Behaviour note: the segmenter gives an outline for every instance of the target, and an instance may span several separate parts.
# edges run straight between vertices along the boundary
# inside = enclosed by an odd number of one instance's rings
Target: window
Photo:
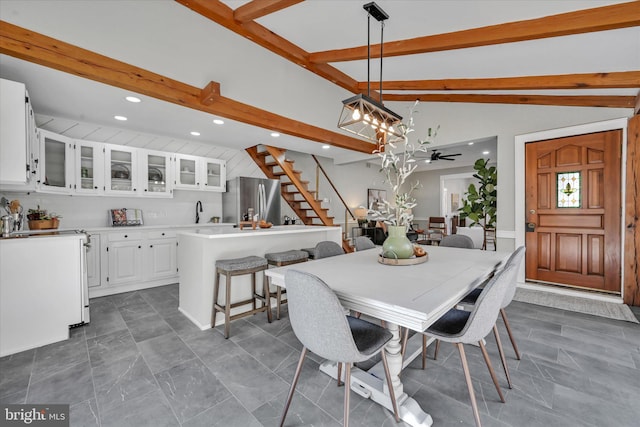
[[[566,172],[557,174],[557,208],[579,208],[581,205],[581,198],[580,183],[581,181],[580,172]]]

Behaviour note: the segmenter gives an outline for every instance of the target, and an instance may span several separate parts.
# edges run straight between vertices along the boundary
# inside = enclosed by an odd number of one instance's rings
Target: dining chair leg
[[[422,335],[422,369],[423,371],[426,367],[426,355],[427,349],[427,336],[423,334]]]
[[[278,286],[276,292],[276,316],[277,320],[280,320],[281,312],[281,302],[282,294],[281,287]]]
[[[383,363],[384,369],[390,397],[395,417],[397,423],[400,421],[399,416],[399,412],[395,395],[395,391],[392,384],[391,377],[386,356],[384,348],[381,352],[381,356]]]
[[[521,360],[521,357],[516,343],[511,330],[509,322],[508,322],[505,310],[502,308],[500,311],[503,320],[509,336],[511,342],[516,355],[516,360]]]
[[[459,351],[466,382],[470,396],[471,404],[475,421],[477,427],[481,427],[481,423],[478,409],[474,391],[468,365],[467,359],[465,354],[464,345],[461,343],[455,343]]]
[[[263,287],[264,303],[266,306],[267,317],[268,323],[272,323],[272,314],[271,307],[270,302],[271,304],[270,289],[270,281],[266,275],[263,275]]]
[[[494,324],[493,330],[501,361],[510,390],[513,388],[510,375],[506,358],[504,351],[498,331],[497,324]]]
[[[337,362],[337,385],[339,388],[342,384],[341,376],[342,372],[342,363],[338,362]]]
[[[499,396],[502,403],[506,402],[504,398],[503,394],[499,385],[497,377],[493,368],[485,345],[481,339],[479,343],[482,353],[494,384]]]
[[[401,347],[401,354],[403,359],[406,352],[406,350],[408,339],[409,330],[408,328],[404,328],[404,330]]]
[[[440,346],[440,340],[438,340],[436,339],[434,354],[434,360],[437,360],[437,358]]]
[[[345,384],[344,407],[344,415],[343,426],[348,427],[349,419],[349,415],[350,393],[351,369],[351,363],[345,363]]]
[[[295,389],[301,373],[304,360],[308,350],[306,347],[303,347],[299,361],[297,365],[293,380],[292,381],[289,393],[284,407],[279,426],[282,427],[284,423]]]

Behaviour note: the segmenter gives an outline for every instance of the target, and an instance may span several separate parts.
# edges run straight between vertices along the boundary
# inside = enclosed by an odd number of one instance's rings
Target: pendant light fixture
[[[368,12],[367,21],[368,30],[367,51],[367,95],[359,94],[343,101],[343,109],[338,123],[338,127],[374,142],[381,148],[386,142],[390,136],[402,137],[400,126],[402,117],[385,107],[382,102],[382,72],[383,50],[383,37],[384,21],[390,17],[374,2],[364,4],[363,8]],[[371,16],[381,23],[380,62],[380,84],[379,88],[380,98],[378,102],[370,97],[370,47],[370,20]]]

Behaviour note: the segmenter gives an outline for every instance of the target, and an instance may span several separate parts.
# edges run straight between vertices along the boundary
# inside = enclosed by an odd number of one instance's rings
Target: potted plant
[[[420,186],[418,181],[409,184],[408,179],[417,167],[415,154],[419,152],[428,152],[428,145],[434,140],[438,129],[429,128],[427,138],[411,141],[408,135],[414,131],[414,124],[413,115],[418,104],[417,100],[410,112],[408,122],[400,125],[402,136],[388,142],[381,151],[375,151],[381,159],[381,167],[380,172],[385,175],[385,182],[390,186],[393,196],[392,202],[383,199],[383,209],[373,209],[369,205],[369,212],[373,219],[387,223],[388,236],[383,245],[383,255],[403,259],[410,258],[414,254],[413,245],[405,235],[413,219],[412,208],[416,207],[416,201],[412,194],[414,190]]]
[[[460,209],[460,219],[469,218],[472,222],[471,226],[478,224],[482,226],[485,230],[490,229],[495,229],[497,217],[497,170],[495,166],[488,167],[489,159],[478,159],[473,166],[476,172],[473,176],[479,181],[478,189],[473,183],[469,185],[463,205]]]
[[[38,204],[37,209],[29,209],[27,213],[27,217],[30,230],[51,229],[57,229],[59,225],[59,219],[61,216],[54,213],[48,213],[46,209],[41,209]]]

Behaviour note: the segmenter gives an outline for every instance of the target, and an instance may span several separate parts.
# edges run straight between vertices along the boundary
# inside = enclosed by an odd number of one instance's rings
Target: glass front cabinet
[[[172,192],[173,168],[171,163],[173,160],[170,153],[147,150],[139,150],[139,157],[140,165],[139,169],[141,172],[139,184],[139,191],[143,196],[158,197],[172,197]]]
[[[136,162],[137,149],[117,145],[105,144],[105,192],[114,195],[135,195],[139,194],[137,177],[138,175],[138,166]]]
[[[47,131],[41,129],[40,134],[40,152],[38,169],[37,190],[41,192],[52,193],[63,193],[67,194],[72,192],[75,183],[74,174],[74,145],[75,141],[67,137]]]
[[[177,154],[175,158],[175,189],[182,189],[217,191],[223,192],[226,191],[226,165],[225,160],[211,159],[188,155],[183,155]]]
[[[75,140],[75,192],[78,194],[89,194],[94,195],[104,193],[104,144],[87,141]]]

